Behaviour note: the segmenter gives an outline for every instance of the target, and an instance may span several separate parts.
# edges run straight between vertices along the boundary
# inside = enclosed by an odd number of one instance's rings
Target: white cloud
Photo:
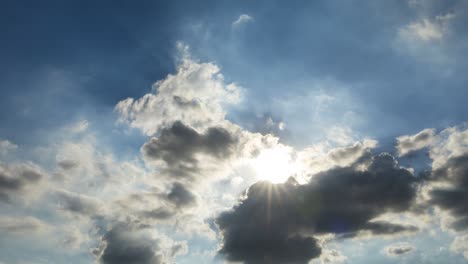
[[[409,153],[429,146],[433,144],[435,139],[435,129],[425,129],[414,135],[407,135],[401,136],[396,138],[397,142],[397,146],[396,147],[400,156],[403,156]]]
[[[233,28],[237,28],[249,22],[253,21],[253,17],[247,14],[241,14],[238,19],[233,22],[232,25]]]
[[[465,259],[468,259],[468,234],[465,235],[456,237],[450,247],[451,250],[457,253],[463,253]]]
[[[153,89],[155,93],[149,93],[138,99],[129,98],[119,102],[115,108],[120,115],[120,121],[128,123],[132,127],[140,129],[147,135],[152,135],[176,121],[180,121],[197,129],[204,129],[214,124],[218,124],[223,122],[226,113],[222,106],[239,102],[241,97],[241,88],[233,83],[226,84],[218,66],[212,63],[200,63],[191,59],[187,54],[185,48],[181,51],[184,53],[175,75],[170,74],[166,78],[155,83]]]
[[[399,31],[399,36],[407,40],[419,40],[425,42],[442,39],[449,29],[449,22],[453,19],[454,15],[450,13],[449,14],[437,16],[433,19],[427,18],[422,18],[421,20],[413,22],[407,25]]]
[[[326,263],[344,263],[347,259],[347,257],[343,255],[338,251],[334,249],[323,249],[322,252],[322,254],[320,258],[321,259],[321,263],[325,264]]]
[[[442,166],[451,158],[463,155],[468,153],[468,129],[464,129],[463,127],[451,127],[446,129],[445,129],[438,134],[436,140],[433,144],[430,150],[430,156],[433,161],[432,168],[436,169]]]
[[[403,30],[402,34],[407,34],[412,37],[415,37],[424,41],[427,41],[437,39],[441,39],[443,35],[443,30],[440,26],[439,24],[434,23],[427,19],[423,19],[422,21],[414,22],[410,24],[404,29]]]

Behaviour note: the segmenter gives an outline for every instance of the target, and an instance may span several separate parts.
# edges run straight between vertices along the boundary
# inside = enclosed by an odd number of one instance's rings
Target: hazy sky
[[[85,263],[121,264],[200,263],[291,264],[325,263],[466,263],[468,256],[468,67],[467,0],[337,1],[8,1],[0,2],[0,264]]]

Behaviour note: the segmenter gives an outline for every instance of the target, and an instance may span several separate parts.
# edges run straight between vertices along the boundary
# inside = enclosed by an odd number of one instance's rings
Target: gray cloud
[[[70,170],[77,167],[79,164],[79,163],[73,160],[61,160],[57,162],[57,163],[60,168],[64,170]]]
[[[314,175],[308,184],[299,185],[293,180],[277,185],[266,182],[258,182],[249,188],[243,201],[231,210],[221,214],[216,221],[223,238],[223,244],[220,251],[228,260],[249,263],[307,263],[310,259],[320,256],[321,250],[313,235],[336,234],[346,237],[353,237],[364,231],[369,231],[375,235],[386,235],[418,230],[416,227],[399,225],[381,221],[372,221],[375,217],[388,212],[403,212],[410,209],[413,204],[416,194],[418,179],[409,171],[400,167],[392,156],[386,153],[371,157],[370,163],[367,169],[361,170],[354,167],[336,168]]]
[[[397,256],[409,253],[414,250],[415,250],[415,247],[411,245],[407,244],[398,244],[394,245],[391,245],[385,248],[384,251],[388,256]]]
[[[93,253],[97,255],[101,263],[106,264],[158,264],[163,263],[163,256],[158,252],[160,249],[158,240],[154,240],[149,237],[141,235],[134,227],[122,223],[116,225],[111,229],[106,232],[102,238],[101,248],[95,250]]]
[[[175,242],[167,238],[155,237],[147,226],[133,223],[128,223],[120,222],[113,225],[113,227],[105,232],[101,238],[101,242],[98,248],[94,248],[93,252],[101,263],[106,264],[156,264],[171,263],[170,259],[179,254],[183,254],[187,251],[185,242]]]
[[[7,167],[0,165],[0,201],[7,202],[11,202],[13,198],[16,194],[23,193],[26,188],[30,187],[34,184],[38,183],[44,176],[40,169],[35,165],[31,163],[24,163],[15,166]]]
[[[166,208],[156,208],[158,209],[144,211],[140,212],[140,215],[145,218],[155,219],[160,220],[164,220],[169,219],[175,215],[175,212],[171,211]]]
[[[468,203],[468,154],[451,158],[445,163],[445,165],[431,172],[430,176],[430,180],[443,182],[450,185],[446,187],[434,187],[430,192],[430,198],[429,202],[431,205],[435,205],[447,212],[454,218],[449,227],[459,231],[468,229],[468,207],[466,206]]]
[[[178,208],[191,206],[195,204],[196,202],[196,198],[194,194],[192,193],[183,185],[179,183],[174,183],[171,188],[169,192],[163,196],[165,199],[173,204]]]
[[[151,161],[163,161],[166,166],[166,171],[171,177],[180,178],[186,178],[193,179],[194,174],[198,173],[201,169],[199,164],[200,162],[196,155],[204,154],[219,160],[228,158],[232,153],[237,139],[226,130],[222,128],[216,127],[208,128],[204,134],[202,134],[178,121],[171,126],[162,130],[160,136],[156,138],[152,138],[142,146],[142,153],[146,160]]]
[[[56,199],[61,210],[67,211],[73,213],[81,215],[92,216],[97,214],[102,213],[100,203],[96,199],[75,193],[63,190],[59,190],[54,193]]]
[[[430,146],[433,142],[435,138],[435,129],[425,129],[414,135],[409,135],[401,136],[397,138],[397,145],[396,147],[400,156],[403,156],[413,151],[419,150],[426,147]]]

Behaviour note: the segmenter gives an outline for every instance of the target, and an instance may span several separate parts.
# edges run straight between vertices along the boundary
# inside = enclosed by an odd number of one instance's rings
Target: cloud
[[[466,205],[468,202],[468,153],[465,155],[449,159],[445,165],[431,172],[431,180],[444,183],[444,186],[439,186],[437,185],[429,191],[429,203],[438,207],[449,213],[452,217],[451,223],[449,223],[449,227],[457,231],[468,230],[468,209]]]
[[[86,120],[81,120],[79,121],[74,123],[66,127],[65,128],[64,130],[68,133],[76,134],[85,132],[89,127],[89,122]]]
[[[436,16],[434,19],[426,18],[422,18],[421,20],[413,22],[407,25],[399,31],[400,36],[408,40],[417,40],[425,42],[433,41],[442,39],[449,29],[449,25],[450,21],[454,18],[454,14],[450,13],[446,13],[448,14]]]
[[[244,25],[249,22],[253,21],[253,17],[250,16],[246,14],[241,14],[238,19],[233,22],[232,25],[233,28],[238,28],[243,25]]]
[[[104,213],[102,206],[99,201],[94,198],[88,197],[85,195],[79,194],[64,190],[57,190],[54,194],[58,204],[59,209],[65,211],[79,215],[90,216],[96,215]]]
[[[178,254],[182,254],[186,252],[186,248],[185,244],[165,241],[160,238],[157,238],[151,235],[148,229],[139,227],[128,223],[117,223],[102,236],[100,247],[92,251],[97,257],[101,264],[159,264],[168,263],[168,260]]]
[[[5,166],[0,163],[0,202],[13,202],[13,198],[23,198],[23,196],[27,196],[30,194],[40,191],[37,184],[45,177],[41,169],[36,165],[30,162],[26,162],[11,166]]]
[[[71,160],[61,160],[57,162],[57,165],[62,169],[66,171],[70,170],[77,167],[79,165],[77,161]]]
[[[326,250],[322,250],[321,261],[323,263],[344,263],[347,259],[347,257],[341,254],[339,251],[332,249],[331,250],[325,249]]]
[[[413,226],[407,226],[381,221],[371,221],[386,212],[403,212],[410,209],[413,204],[417,189],[417,178],[409,171],[400,167],[392,156],[384,153],[370,158],[368,167],[363,171],[355,166],[331,169],[312,176],[309,183],[300,186],[292,179],[283,184],[273,184],[266,182],[258,182],[249,188],[244,199],[230,211],[223,213],[215,220],[224,240],[220,251],[229,261],[243,261],[247,263],[307,263],[310,259],[320,256],[321,250],[314,236],[318,235],[333,234],[349,237],[358,236],[360,232],[369,232],[375,235],[386,235],[418,230]]]
[[[114,226],[111,230],[106,232],[102,239],[103,247],[102,252],[94,252],[99,254],[98,256],[101,263],[106,264],[134,263],[137,264],[158,264],[163,263],[163,256],[158,252],[160,249],[158,245],[158,241],[142,235],[137,232],[130,227],[123,224]]]
[[[459,253],[463,253],[465,259],[468,259],[468,235],[464,235],[462,236],[456,237],[452,244],[451,243],[450,249],[455,252]]]
[[[153,137],[142,146],[142,153],[145,160],[149,162],[163,162],[161,169],[164,167],[167,174],[174,178],[192,178],[198,175],[202,169],[200,160],[207,164],[207,158],[212,158],[216,160],[221,160],[229,158],[232,154],[235,146],[237,142],[237,138],[225,129],[218,127],[209,127],[204,134],[202,134],[178,121],[169,127],[163,129],[158,137]]]
[[[423,19],[420,21],[414,22],[408,25],[399,33],[405,35],[408,37],[416,38],[424,41],[428,41],[437,39],[441,39],[443,36],[443,30],[440,25],[431,21],[427,19]]]
[[[0,232],[4,232],[9,234],[18,235],[26,235],[34,233],[38,233],[46,231],[50,227],[46,223],[34,217],[29,216],[25,217],[18,217],[2,216],[0,219]]]
[[[468,210],[466,206],[468,202],[468,131],[458,127],[452,127],[444,130],[437,135],[430,147],[429,156],[433,160],[431,170],[424,175],[426,182],[422,197],[425,199],[426,206],[434,206],[439,209],[441,214],[443,227],[456,231],[464,231],[468,230]]]
[[[17,145],[7,140],[0,140],[0,157],[5,156],[10,152],[15,150],[19,147]]]
[[[391,245],[385,248],[384,251],[386,255],[391,256],[398,256],[402,255],[407,254],[415,250],[415,247],[409,244],[405,243],[401,244],[399,244]]]
[[[409,135],[401,136],[396,139],[397,143],[396,147],[398,151],[399,156],[403,156],[413,151],[419,150],[432,145],[435,139],[435,129],[425,129],[414,135]]]
[[[176,75],[168,75],[166,78],[155,83],[153,89],[155,93],[149,93],[138,99],[129,98],[119,102],[114,109],[120,114],[120,122],[128,123],[132,127],[137,128],[147,135],[152,135],[175,122],[179,121],[196,129],[204,129],[214,125],[218,125],[223,122],[226,113],[222,106],[230,104],[234,104],[240,101],[241,93],[241,89],[234,83],[226,84],[218,66],[211,63],[199,63],[189,58],[185,54],[178,66]]]
[[[367,139],[360,142],[356,142],[350,145],[342,147],[332,147],[327,144],[319,144],[297,152],[299,163],[305,164],[305,172],[311,175],[319,172],[328,170],[334,167],[344,167],[349,166],[361,159],[369,155],[371,150],[377,146],[379,142],[369,139]]]
[[[168,194],[163,197],[178,207],[185,207],[193,205],[196,203],[196,197],[180,183],[174,183],[169,192]]]

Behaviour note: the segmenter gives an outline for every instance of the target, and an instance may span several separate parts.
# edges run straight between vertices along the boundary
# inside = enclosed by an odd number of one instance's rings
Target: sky
[[[301,1],[147,1],[5,1],[0,2],[0,229],[0,264],[86,263],[109,264],[216,263],[273,264],[370,263],[466,263],[468,259],[468,165],[468,63],[464,58],[468,51],[468,1],[460,0],[339,1],[335,0]]]

